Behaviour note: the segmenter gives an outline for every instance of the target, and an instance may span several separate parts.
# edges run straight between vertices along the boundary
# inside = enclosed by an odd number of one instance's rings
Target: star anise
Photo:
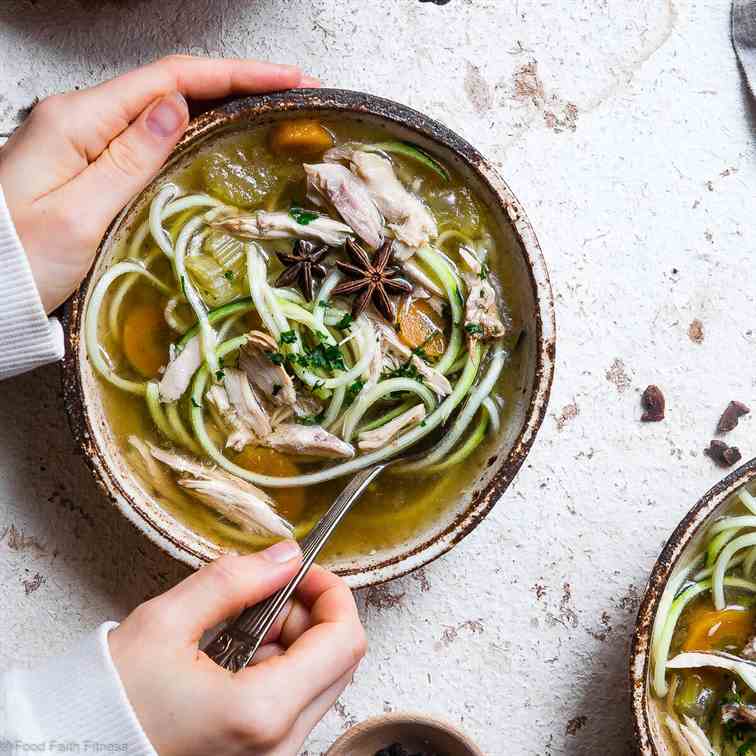
[[[274,284],[278,287],[289,286],[296,282],[303,295],[307,301],[312,301],[314,296],[314,278],[324,278],[326,274],[326,267],[319,262],[331,251],[327,245],[316,248],[312,242],[297,239],[291,253],[276,252],[277,256],[285,268]]]
[[[382,315],[390,322],[394,322],[396,314],[395,306],[389,294],[410,294],[413,289],[412,284],[398,277],[401,267],[389,265],[393,254],[392,241],[386,241],[371,260],[366,251],[351,239],[347,239],[346,250],[352,262],[336,261],[338,268],[351,279],[335,287],[332,292],[334,296],[356,294],[352,309],[352,315],[355,319],[363,312],[371,301]]]

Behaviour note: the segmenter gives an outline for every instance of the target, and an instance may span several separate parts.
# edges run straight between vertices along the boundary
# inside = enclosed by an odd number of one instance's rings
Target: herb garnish
[[[297,206],[292,206],[289,211],[289,214],[295,221],[301,225],[307,225],[319,217],[318,213],[301,208]]]
[[[476,323],[469,323],[464,326],[466,332],[471,335],[483,335],[484,333],[482,326]]]
[[[349,330],[352,323],[353,323],[354,319],[352,315],[348,313],[337,323],[335,327],[340,330]]]
[[[347,406],[352,404],[361,391],[365,384],[365,380],[357,379],[347,387],[345,395],[345,402]]]
[[[291,330],[281,332],[280,339],[280,344],[292,344],[297,341],[297,337],[295,331]]]
[[[229,270],[228,270],[223,273],[223,274],[226,279],[230,281],[234,280],[234,275],[233,271]]]
[[[321,412],[315,415],[310,415],[300,416],[296,418],[296,422],[303,425],[318,425],[323,420],[325,412]]]

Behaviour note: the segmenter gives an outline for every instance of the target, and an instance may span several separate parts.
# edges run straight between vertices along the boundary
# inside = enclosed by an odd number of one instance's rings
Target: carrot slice
[[[158,303],[150,302],[140,304],[130,310],[126,316],[123,329],[123,347],[124,353],[130,364],[143,376],[149,378],[156,377],[160,369],[169,362],[170,330],[164,319],[163,309]]]
[[[234,461],[243,468],[252,471],[281,477],[298,475],[301,471],[298,465],[287,456],[275,450],[265,447],[246,446],[236,457]],[[305,492],[304,488],[280,488],[271,493],[276,502],[279,513],[291,522],[295,522],[300,519],[304,511],[306,504]]]
[[[445,322],[442,316],[435,312],[431,306],[423,300],[416,300],[406,308],[402,308],[398,316],[399,336],[406,345],[413,349],[421,348],[429,358],[436,359],[442,355],[446,347],[446,339],[444,333]]]
[[[753,632],[754,615],[751,610],[741,607],[731,607],[718,611],[696,607],[690,612],[688,633],[682,647],[683,651],[701,651],[720,650],[729,646],[733,646],[740,650]]]
[[[329,132],[317,121],[304,119],[300,120],[285,121],[272,127],[269,136],[269,145],[272,152],[279,154],[308,155],[321,153],[333,146],[333,140]]]

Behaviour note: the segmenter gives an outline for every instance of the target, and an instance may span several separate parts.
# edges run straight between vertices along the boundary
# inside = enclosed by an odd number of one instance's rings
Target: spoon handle
[[[276,619],[317,557],[330,536],[353,505],[361,496],[369,485],[386,467],[388,463],[380,463],[357,473],[350,481],[316,525],[303,539],[301,543],[303,562],[297,573],[286,585],[258,604],[245,609],[237,619],[217,634],[204,648],[204,652],[219,665],[234,672],[242,670],[250,663]]]

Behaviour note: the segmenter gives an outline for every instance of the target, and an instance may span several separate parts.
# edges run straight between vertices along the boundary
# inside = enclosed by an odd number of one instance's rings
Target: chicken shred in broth
[[[661,707],[664,728],[674,752],[699,756],[753,756],[756,752],[756,580],[754,574],[756,563],[756,497],[744,486],[735,494],[726,514],[709,526],[696,552],[689,556],[670,579],[660,600],[651,640],[651,690]]]
[[[517,310],[509,250],[495,235],[487,210],[456,173],[417,147],[364,124],[299,119],[232,133],[212,142],[166,175],[111,266],[100,276],[88,303],[85,331],[89,359],[102,380],[105,407],[112,429],[145,487],[167,509],[201,535],[230,550],[251,551],[281,537],[301,537],[329,505],[350,474],[436,435],[443,440],[431,455],[397,467],[374,483],[334,537],[329,553],[341,556],[391,546],[406,540],[476,479],[497,430],[508,419],[523,372],[511,313]]]

